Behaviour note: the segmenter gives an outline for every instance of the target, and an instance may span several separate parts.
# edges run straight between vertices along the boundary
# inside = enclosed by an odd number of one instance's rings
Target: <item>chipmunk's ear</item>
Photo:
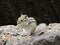
[[[21,17],[23,15],[21,12]]]
[[[22,14],[21,12],[21,16],[25,16],[25,18],[28,17],[27,14]]]

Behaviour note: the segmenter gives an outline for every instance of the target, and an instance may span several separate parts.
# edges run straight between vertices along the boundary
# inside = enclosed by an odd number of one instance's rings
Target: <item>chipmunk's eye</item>
[[[20,21],[23,22],[23,20]]]
[[[27,18],[27,16],[24,17]]]

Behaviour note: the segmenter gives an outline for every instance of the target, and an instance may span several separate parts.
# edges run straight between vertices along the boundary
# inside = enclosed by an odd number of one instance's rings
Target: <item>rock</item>
[[[0,45],[4,45],[5,44],[1,41],[0,40]]]
[[[43,23],[39,24],[36,28],[34,33],[36,34],[34,35],[39,35],[43,34],[46,30],[44,29],[48,26],[46,25],[48,24]]]
[[[60,29],[59,28],[56,28],[60,26],[58,23],[49,24],[46,28],[43,28],[46,29],[46,31],[44,31],[44,33],[42,35],[25,36],[24,37],[23,36],[21,37],[21,36],[17,36],[16,38],[10,39],[9,40],[8,39],[6,45],[10,44],[9,45],[60,45]],[[51,28],[54,27],[54,28]],[[49,26],[51,26],[49,27]],[[57,25],[57,26],[56,25]],[[55,26],[56,26],[56,27]]]
[[[47,26],[50,28],[54,28],[53,29],[55,28],[60,29],[60,23],[51,23]]]
[[[5,26],[1,26],[0,29],[0,34],[3,35],[7,35],[16,36],[20,34],[21,32],[18,28],[17,26],[12,25],[9,25]]]
[[[19,31],[18,31],[19,29],[17,28],[17,26],[14,26],[14,25],[1,26],[0,28],[2,32],[0,33],[0,45],[60,45],[60,23],[51,23],[48,26],[45,23],[42,23],[37,26],[38,27],[37,29],[40,29],[41,30],[41,32],[45,32],[42,34],[39,35],[39,32],[36,29],[37,33],[34,34],[35,34],[30,36],[30,35],[27,35],[27,36],[20,36],[20,34],[16,36],[15,35],[11,35],[11,33],[13,34],[16,34],[16,32],[15,31],[17,31],[17,33],[19,33]],[[5,34],[5,35],[3,33],[6,33],[2,31],[4,29],[5,30],[7,29],[10,30],[10,32],[11,32],[10,34]],[[15,30],[13,30],[14,28]],[[21,33],[23,33],[21,32]],[[40,27],[40,28],[39,27]],[[16,28],[16,29],[15,28]],[[11,30],[12,30],[12,31]],[[7,32],[7,31],[6,31]],[[8,31],[9,32],[9,31]],[[3,33],[2,33],[3,32]],[[1,34],[2,33],[2,34]],[[35,35],[36,34],[36,35]]]

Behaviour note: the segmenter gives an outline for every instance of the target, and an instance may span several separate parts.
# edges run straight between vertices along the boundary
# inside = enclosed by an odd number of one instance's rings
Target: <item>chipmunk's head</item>
[[[27,21],[28,16],[26,15],[20,14],[22,15],[18,18],[17,23],[17,24],[21,24],[20,23],[25,21],[26,19]]]

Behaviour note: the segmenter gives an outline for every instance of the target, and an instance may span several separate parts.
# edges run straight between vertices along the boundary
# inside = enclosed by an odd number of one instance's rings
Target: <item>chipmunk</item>
[[[23,15],[22,13],[21,17],[18,18],[17,23],[18,27],[22,29],[23,30],[22,35],[29,35],[33,34],[36,28],[37,24],[36,25],[36,20],[32,17],[28,17],[27,15]]]

